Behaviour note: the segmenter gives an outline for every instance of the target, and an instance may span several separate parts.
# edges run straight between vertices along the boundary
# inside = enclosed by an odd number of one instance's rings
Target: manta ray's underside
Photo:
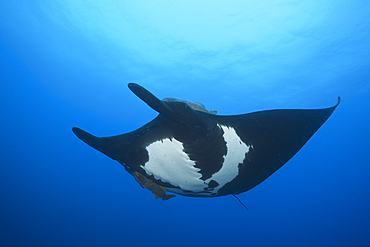
[[[173,197],[165,195],[166,191],[186,196],[203,197],[214,197],[241,193],[251,189],[269,177],[295,155],[328,118],[339,104],[340,97],[337,104],[329,108],[309,110],[290,109],[261,111],[242,115],[220,116],[206,110],[203,105],[174,98],[160,100],[144,88],[136,84],[129,83],[129,89],[160,114],[155,119],[135,131],[120,135],[108,137],[96,137],[76,127],[72,129],[76,136],[87,144],[119,162],[143,187],[151,190],[155,196],[164,199]]]

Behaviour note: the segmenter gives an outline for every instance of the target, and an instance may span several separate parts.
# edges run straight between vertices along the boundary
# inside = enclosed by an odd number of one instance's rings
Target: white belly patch
[[[173,138],[172,140],[168,138],[158,141],[152,143],[146,147],[149,157],[148,162],[142,167],[148,175],[153,175],[155,179],[169,183],[174,186],[177,186],[186,191],[181,191],[177,189],[166,188],[168,191],[181,194],[188,194],[209,195],[208,185],[210,181],[214,180],[219,184],[211,191],[212,195],[217,194],[218,190],[231,181],[238,175],[238,167],[239,163],[242,163],[251,146],[246,145],[237,134],[233,128],[221,125],[217,126],[223,129],[224,133],[223,136],[226,143],[227,149],[223,164],[220,170],[212,175],[212,177],[204,181],[200,179],[202,175],[199,173],[200,169],[195,167],[195,162],[191,160],[184,150],[182,143]],[[191,191],[192,193],[186,192]]]
[[[184,152],[182,143],[173,138],[172,140],[167,138],[153,143],[152,143],[146,147],[149,155],[149,161],[142,167],[148,175],[153,175],[155,179],[170,183],[175,186],[178,186],[182,189],[198,192],[203,191],[206,186],[204,182],[199,178],[203,175],[197,172],[201,170],[195,167],[195,162],[191,160],[188,155]]]

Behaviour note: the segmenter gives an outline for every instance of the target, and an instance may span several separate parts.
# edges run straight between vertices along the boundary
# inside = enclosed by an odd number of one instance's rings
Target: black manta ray
[[[148,183],[159,191],[157,185],[165,189],[162,193],[156,192],[152,189],[154,195],[160,194],[163,199],[173,197],[165,195],[166,190],[185,196],[200,197],[214,197],[239,194],[251,189],[265,180],[294,156],[331,115],[340,102],[339,96],[337,104],[330,108],[309,110],[291,109],[262,111],[239,115],[219,116],[206,110],[203,105],[172,98],[160,100],[144,88],[136,84],[129,83],[129,89],[159,114],[155,119],[135,131],[120,135],[108,137],[96,137],[76,127],[72,129],[76,136],[87,144],[119,162],[144,188],[149,188]]]

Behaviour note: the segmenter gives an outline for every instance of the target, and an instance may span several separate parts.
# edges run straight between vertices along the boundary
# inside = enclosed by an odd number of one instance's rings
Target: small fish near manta
[[[132,83],[128,83],[130,90],[159,114],[155,119],[138,129],[129,133],[108,137],[96,137],[76,127],[71,128],[75,135],[87,144],[120,163],[135,179],[142,187],[151,190],[156,198],[168,199],[176,195],[166,195],[166,191],[185,196],[198,197],[214,197],[239,194],[249,190],[261,183],[281,167],[296,154],[311,137],[325,122],[340,103],[340,96],[336,105],[329,108],[304,110],[294,109],[268,110],[239,115],[221,116],[215,115],[215,111],[207,111],[203,105],[197,102],[190,102],[174,98],[168,98],[160,100],[147,90],[139,85]]]
[[[134,172],[133,174],[136,181],[140,184],[142,188],[145,188],[151,191],[152,191],[153,195],[155,199],[162,198],[162,200],[167,200],[173,197],[175,197],[175,195],[171,194],[170,195],[166,195],[166,190],[162,187],[156,184],[154,181],[147,178],[141,174],[137,172]]]

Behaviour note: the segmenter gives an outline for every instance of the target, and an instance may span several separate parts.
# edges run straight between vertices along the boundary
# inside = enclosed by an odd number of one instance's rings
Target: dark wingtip
[[[336,106],[338,106],[339,105],[341,101],[341,97],[339,96],[338,95],[338,100]]]
[[[83,138],[79,137],[85,135],[83,134],[88,132],[86,132],[81,129],[77,127],[73,127],[72,130],[75,135],[81,139]]]
[[[75,135],[84,142],[89,145],[95,148],[96,142],[96,140],[99,138],[95,136],[90,134],[87,132],[77,127],[73,127],[72,130]]]

